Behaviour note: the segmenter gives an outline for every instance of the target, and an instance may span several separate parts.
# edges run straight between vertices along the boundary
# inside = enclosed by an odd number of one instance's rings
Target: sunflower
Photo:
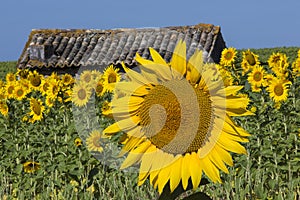
[[[103,95],[105,92],[106,91],[104,87],[103,79],[100,79],[97,83],[95,88],[95,92],[98,97],[104,96]]]
[[[40,85],[40,89],[39,89],[42,94],[42,95],[46,96],[47,94],[48,89],[50,88],[50,84],[51,84],[48,79],[43,79]]]
[[[93,76],[90,70],[84,70],[80,75],[80,81],[85,84],[89,86],[93,86],[94,85],[94,81]]]
[[[98,70],[92,70],[91,72],[92,76],[96,83],[97,82],[102,78],[102,73]]]
[[[264,78],[266,72],[265,71],[262,66],[255,66],[255,68],[254,66],[252,70],[248,75],[248,79],[247,79],[251,85],[255,85],[259,87],[263,84],[264,80],[263,78]]]
[[[87,85],[80,82],[79,82],[74,85],[71,99],[72,101],[75,105],[80,107],[86,105],[89,100],[89,99],[91,95],[91,88],[87,86]]]
[[[62,74],[61,81],[64,86],[68,86],[72,85],[75,81],[73,77],[69,74],[64,74],[63,76]]]
[[[50,83],[49,87],[47,87],[46,95],[51,98],[53,99],[57,99],[58,93],[59,95],[60,87],[59,81],[58,81],[55,79],[50,77],[48,82]]]
[[[121,78],[121,77],[118,73],[119,69],[113,67],[115,66],[111,65],[105,69],[102,77],[104,81],[103,82],[104,86],[107,91],[112,92],[114,90],[115,84],[119,82]]]
[[[17,77],[20,77],[21,80],[26,79],[27,79],[30,73],[28,69],[17,69],[17,73],[15,73],[19,76]]]
[[[54,99],[49,97],[48,95],[45,100],[45,105],[49,108],[53,107],[55,100]]]
[[[43,112],[45,109],[45,107],[43,105],[41,100],[40,99],[36,99],[32,97],[30,99],[30,110],[31,110],[29,114],[31,117],[32,115],[32,119],[30,120],[32,123],[36,121],[40,121],[43,117]]]
[[[128,81],[121,81],[116,87],[114,98],[112,102],[112,111],[116,122],[105,129],[104,134],[109,136],[121,131],[125,131],[128,137],[125,142],[121,153],[128,153],[127,157],[122,164],[122,169],[140,162],[139,185],[143,184],[146,179],[150,176],[150,182],[160,193],[169,181],[171,193],[181,182],[185,190],[190,179],[194,188],[198,188],[203,172],[214,182],[221,182],[219,170],[229,173],[226,164],[232,167],[233,163],[230,152],[246,154],[246,149],[238,142],[247,142],[248,133],[232,121],[231,116],[254,115],[249,111],[245,109],[250,99],[236,95],[243,86],[224,86],[221,78],[215,79],[216,70],[214,64],[203,64],[202,59],[202,52],[197,50],[187,63],[186,58],[186,46],[185,42],[180,41],[175,48],[171,61],[168,65],[155,49],[150,48],[150,53],[153,61],[144,59],[137,54],[136,59],[141,65],[141,73],[138,73],[123,66],[129,79]],[[119,91],[126,96],[118,96]]]
[[[282,55],[281,53],[274,53],[269,57],[268,62],[268,63],[270,67],[271,68],[279,66]]]
[[[290,81],[285,81],[281,79],[275,78],[271,81],[271,82],[267,90],[268,91],[270,96],[274,101],[276,103],[284,101],[286,101],[288,96],[288,85],[292,84],[291,83]]]
[[[292,71],[294,76],[300,76],[300,58],[297,58],[294,62],[292,66]]]
[[[224,66],[231,66],[233,62],[234,63],[236,56],[237,53],[235,48],[229,47],[231,48],[225,48],[222,52],[221,57],[220,64]]]
[[[78,147],[82,145],[82,140],[80,138],[77,138],[74,140],[74,144]]]
[[[23,167],[25,172],[28,173],[33,173],[38,170],[40,169],[40,163],[31,161],[26,161],[28,162],[23,163]]]
[[[94,130],[90,133],[89,137],[86,140],[87,149],[90,151],[95,151],[102,152],[103,150],[103,148],[100,139],[101,141],[101,134],[98,130]]]
[[[16,86],[14,90],[14,98],[20,101],[21,100],[25,98],[27,94],[27,92],[25,88],[21,85],[20,84]]]
[[[6,82],[15,82],[16,81],[16,77],[15,74],[11,73],[7,73],[6,76]]]
[[[37,72],[38,71],[34,71],[30,73],[28,78],[30,82],[31,86],[34,90],[38,90],[43,78],[44,77]]]
[[[112,117],[111,102],[110,102],[106,100],[102,103],[101,111],[104,116],[108,117]]]
[[[243,67],[243,75],[248,71],[252,69],[255,65],[256,66],[260,65],[260,62],[258,58],[258,55],[255,54],[248,49],[248,50],[243,52],[243,58],[241,64],[242,69]]]
[[[6,97],[7,98],[9,99],[14,97],[14,91],[16,86],[16,82],[7,82],[5,87],[5,91]]]
[[[3,116],[7,116],[9,111],[8,105],[7,104],[5,100],[0,100],[0,111]]]

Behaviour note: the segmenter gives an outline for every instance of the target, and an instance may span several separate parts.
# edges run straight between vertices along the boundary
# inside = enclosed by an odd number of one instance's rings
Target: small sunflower
[[[0,100],[0,111],[3,116],[7,116],[9,111],[8,105],[7,104],[5,100]]]
[[[73,77],[69,74],[64,74],[63,76],[62,74],[61,81],[63,85],[68,86],[72,85],[75,81]]]
[[[98,70],[92,70],[91,72],[92,76],[95,81],[96,82],[98,82],[101,78],[102,80],[102,73]]]
[[[121,78],[120,74],[118,74],[119,69],[113,67],[115,66],[111,65],[104,70],[102,78],[103,78],[104,82],[103,81],[104,86],[107,91],[112,92],[114,90],[115,84],[119,82]]]
[[[29,173],[33,173],[38,170],[39,170],[41,166],[39,162],[28,161],[24,163],[23,162],[23,166],[24,172]]]
[[[21,81],[22,80],[26,79],[26,81],[30,73],[28,69],[17,69],[17,74],[19,78],[20,76]]]
[[[53,107],[54,103],[55,103],[55,99],[51,98],[48,96],[47,96],[45,100],[45,105],[49,108]]]
[[[273,54],[269,57],[268,62],[269,67],[272,68],[279,66],[282,55],[281,53],[271,53]]]
[[[276,78],[274,78],[271,82],[267,90],[268,91],[270,96],[274,101],[276,103],[284,101],[286,101],[288,96],[288,85],[292,84],[291,83],[290,81],[286,81]]]
[[[95,151],[102,152],[103,150],[103,148],[101,142],[101,135],[100,131],[97,130],[93,130],[87,138],[86,141],[87,149],[90,151]]]
[[[222,51],[220,64],[224,66],[230,66],[234,63],[236,56],[237,53],[235,48],[229,47],[231,48],[226,48]]]
[[[106,100],[102,103],[101,111],[103,115],[108,117],[112,117],[111,102],[110,102]]]
[[[78,83],[76,83],[73,87],[72,97],[72,101],[75,105],[80,107],[86,105],[89,100],[91,96],[91,88],[87,86],[87,85],[80,82]]]
[[[74,143],[77,147],[82,146],[82,140],[80,138],[76,138],[74,141]]]
[[[42,95],[46,96],[47,94],[48,89],[50,88],[50,83],[48,79],[43,79],[40,85],[40,89],[39,89],[42,94]]]
[[[90,86],[90,87],[94,85],[94,79],[92,74],[90,70],[84,70],[80,75],[80,81],[86,85]]]
[[[255,68],[254,66],[252,70],[248,75],[248,79],[247,79],[251,85],[255,85],[259,87],[263,84],[264,81],[265,71],[262,66],[255,66]]]
[[[38,73],[37,71],[34,71],[30,73],[28,78],[30,82],[31,86],[34,90],[38,90],[40,85],[42,82],[43,76]]]
[[[32,123],[36,121],[40,121],[43,117],[43,113],[45,109],[45,107],[43,105],[41,100],[40,99],[36,99],[32,97],[30,99],[30,110],[31,110],[29,114],[31,117],[32,115],[32,119],[30,120]]]
[[[46,95],[53,99],[57,99],[57,97],[59,93],[60,89],[60,85],[58,81],[57,80],[53,78],[48,78],[50,79],[49,82],[50,85],[48,86],[46,91]]]
[[[190,179],[194,188],[199,186],[203,173],[214,182],[221,182],[219,170],[229,173],[226,164],[232,167],[233,163],[230,152],[246,154],[246,149],[238,142],[246,142],[249,135],[243,128],[239,127],[232,121],[231,116],[237,116],[254,115],[246,109],[249,102],[248,98],[236,95],[241,90],[243,86],[232,86],[224,87],[221,77],[215,80],[215,65],[202,63],[202,51],[196,51],[187,62],[186,57],[186,43],[181,41],[176,46],[170,63],[166,63],[164,59],[154,49],[150,48],[150,53],[153,61],[144,59],[137,54],[136,61],[141,64],[141,74],[127,68],[123,65],[128,77],[128,81],[122,81],[116,85],[115,95],[112,101],[112,112],[116,122],[105,129],[104,134],[108,136],[113,135],[121,131],[125,131],[128,137],[124,142],[122,153],[129,153],[121,167],[122,169],[140,162],[139,179],[138,184],[142,185],[149,176],[150,182],[161,194],[164,187],[169,181],[171,193],[180,183],[185,190]],[[122,96],[117,95],[119,91],[126,94]]]
[[[243,52],[243,58],[241,64],[242,69],[243,67],[243,75],[248,71],[252,69],[255,66],[259,66],[260,64],[260,62],[258,58],[258,55],[255,54],[248,49],[248,50]]]
[[[98,97],[104,96],[102,95],[105,93],[104,82],[103,84],[103,79],[100,79],[97,83],[95,88],[95,92]]]
[[[292,66],[292,71],[293,75],[297,77],[298,76],[300,76],[300,58],[297,58],[294,62]]]
[[[25,98],[27,94],[27,92],[25,88],[21,85],[17,85],[14,90],[14,98],[20,101],[21,100]]]
[[[16,81],[16,77],[15,74],[11,73],[7,73],[6,76],[6,82],[15,82]]]
[[[14,98],[14,91],[16,86],[16,82],[7,82],[5,87],[5,91],[6,97],[7,99]]]

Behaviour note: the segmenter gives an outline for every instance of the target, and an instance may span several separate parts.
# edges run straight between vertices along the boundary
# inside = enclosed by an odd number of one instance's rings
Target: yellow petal
[[[171,170],[172,168],[172,172],[170,174],[170,191],[173,192],[175,190],[179,183],[181,178],[181,172],[182,168],[181,170],[182,162],[182,157],[183,156],[179,155],[174,158],[175,159],[177,160],[172,164]]]
[[[206,158],[201,159],[201,161],[203,168],[204,173],[209,177],[209,179],[213,181],[213,182],[217,182],[221,183],[220,175],[219,174],[219,170],[217,168],[211,161],[208,157],[204,157]]]
[[[189,156],[189,162],[191,178],[193,186],[194,190],[195,189],[199,186],[202,176],[202,167],[200,167],[204,164],[199,162],[201,161],[200,160],[198,156],[195,152],[191,152],[193,153]],[[189,155],[188,153],[187,155]]]
[[[136,82],[120,82],[116,85],[115,89],[120,91],[129,95],[143,96],[147,94],[148,94],[150,88],[152,87],[149,85],[142,85]]]
[[[141,119],[137,116],[134,116],[123,120],[121,120],[107,127],[103,132],[105,134],[109,134],[116,133],[122,130],[125,131],[129,130],[133,128],[137,125],[140,120]]]
[[[173,77],[175,79],[181,79],[186,72],[186,43],[181,40],[180,40],[176,46],[174,50],[172,58],[170,64],[171,64]]]
[[[188,181],[190,176],[190,169],[189,171],[190,159],[189,161],[190,154],[188,154],[190,153],[186,154],[183,156],[182,167],[181,173],[182,181],[183,189],[186,189],[188,185]]]
[[[221,134],[219,139],[218,142],[219,145],[226,150],[236,153],[243,154],[247,154],[247,152],[245,148],[240,144],[239,143],[234,141],[227,138],[226,135],[222,134]]]
[[[202,71],[203,61],[202,51],[196,50],[194,54],[193,54],[189,60],[189,61],[187,65],[187,69],[191,72],[190,73],[189,79],[192,84],[196,84],[199,80],[201,76]]]
[[[154,62],[157,63],[168,66],[166,62],[157,51],[150,47],[149,49],[150,51],[151,56]]]
[[[157,184],[158,188],[158,192],[161,194],[163,190],[164,187],[168,181],[170,176],[170,166],[167,167],[163,168],[162,168],[159,173],[158,175]]]
[[[137,72],[126,67],[124,63],[122,61],[122,65],[125,71],[128,76],[132,81],[132,82],[136,82],[142,85],[146,85],[150,84],[148,80],[140,74]]]

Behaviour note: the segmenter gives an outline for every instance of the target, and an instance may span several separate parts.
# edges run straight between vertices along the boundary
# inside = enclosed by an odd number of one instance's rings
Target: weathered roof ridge
[[[58,68],[83,66],[92,65],[104,65],[117,64],[124,62],[130,66],[137,64],[134,60],[135,54],[138,53],[145,58],[150,59],[149,47],[156,49],[162,56],[165,60],[170,61],[172,52],[177,42],[182,38],[187,44],[187,57],[190,57],[197,48],[206,52],[208,61],[218,62],[222,49],[226,47],[222,37],[219,26],[215,26],[211,24],[204,24],[202,23],[191,26],[148,27],[140,28],[120,28],[104,30],[100,29],[33,29],[29,35],[28,40],[20,57],[17,64],[17,68],[46,67]]]

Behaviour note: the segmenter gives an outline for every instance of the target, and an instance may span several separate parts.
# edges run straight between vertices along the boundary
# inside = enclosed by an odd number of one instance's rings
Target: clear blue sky
[[[0,35],[0,61],[4,61],[17,60],[21,53],[27,40],[31,29],[50,28],[72,28],[97,29],[155,27],[186,25],[192,25],[200,23],[209,23],[221,26],[221,31],[228,47],[232,46],[239,49],[244,48],[258,48],[271,47],[294,46],[300,47],[300,0],[289,0],[285,1],[279,0],[268,1],[264,0],[234,0],[220,1],[206,0],[207,1],[195,0],[172,1],[166,0],[147,0],[149,1],[137,0],[84,0],[50,0],[46,1],[40,0],[1,0],[0,23],[1,30]]]

